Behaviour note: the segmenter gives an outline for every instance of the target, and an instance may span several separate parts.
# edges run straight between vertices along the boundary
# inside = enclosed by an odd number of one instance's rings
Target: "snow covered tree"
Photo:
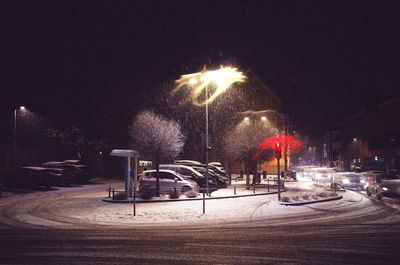
[[[276,135],[280,132],[276,127],[262,122],[247,120],[249,121],[243,121],[236,126],[232,130],[228,131],[225,137],[225,141],[224,150],[227,158],[231,161],[243,161],[245,164],[245,170],[247,174],[256,171],[257,162],[264,161],[271,158],[273,155],[273,151],[265,152],[254,160],[253,157],[258,151],[259,147],[258,144],[262,142],[265,138],[271,136]]]
[[[151,111],[144,111],[137,114],[132,123],[129,130],[129,135],[132,141],[132,145],[134,149],[138,149],[143,154],[154,158],[157,172],[157,183],[156,185],[157,193],[159,196],[159,167],[160,161],[165,161],[175,159],[182,151],[185,140],[180,124],[173,120],[168,119]]]

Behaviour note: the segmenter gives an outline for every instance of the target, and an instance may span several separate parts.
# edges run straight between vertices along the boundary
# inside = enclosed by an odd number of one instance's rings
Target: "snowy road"
[[[109,183],[72,188],[63,188],[53,191],[16,195],[0,199],[0,264],[265,264],[397,264],[400,257],[400,219],[399,210],[387,207],[384,202],[371,200],[362,194],[344,191],[342,200],[294,207],[282,206],[276,201],[276,195],[272,195],[207,201],[207,214],[202,216],[202,201],[146,204],[138,205],[138,216],[132,217],[132,205],[106,203],[101,200]],[[295,194],[300,190],[294,187],[287,192]]]
[[[137,216],[134,217],[132,204],[116,204],[103,202],[101,199],[106,195],[105,191],[110,184],[116,185],[108,182],[100,184],[86,185],[82,187],[67,187],[52,191],[19,194],[0,199],[0,225],[29,228],[40,227],[75,228],[94,227],[110,227],[155,226],[176,224],[193,226],[211,222],[219,224],[223,223],[232,225],[245,223],[252,226],[262,225],[303,224],[328,224],[332,222],[361,222],[365,223],[382,222],[400,222],[399,210],[387,207],[384,202],[378,202],[360,194],[348,191],[342,193],[343,199],[335,201],[293,207],[280,205],[276,195],[268,195],[228,199],[222,199],[206,201],[206,214],[202,215],[202,201],[169,202],[161,203],[137,204]],[[283,195],[291,195],[312,190],[310,186],[296,186],[296,184],[289,185],[289,191]]]

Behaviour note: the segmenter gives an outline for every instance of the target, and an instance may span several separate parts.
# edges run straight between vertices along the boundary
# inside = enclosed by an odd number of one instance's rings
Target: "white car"
[[[166,192],[173,191],[175,186],[175,190],[183,192],[194,189],[196,188],[196,184],[187,180],[182,176],[178,173],[171,170],[161,169],[159,171],[159,180],[160,192]],[[140,190],[144,190],[151,189],[156,190],[156,174],[157,174],[156,170],[145,170],[141,175],[139,183]]]
[[[335,171],[331,168],[321,167],[319,168],[315,168],[309,169],[309,171],[311,174],[311,179],[314,183],[315,185],[322,186],[330,186],[333,180],[333,176],[335,173]]]
[[[400,177],[397,175],[383,173],[379,174],[371,174],[368,176],[367,183],[366,191],[368,196],[375,194],[377,199],[381,200],[383,196],[391,197],[395,197],[399,198],[400,196]]]

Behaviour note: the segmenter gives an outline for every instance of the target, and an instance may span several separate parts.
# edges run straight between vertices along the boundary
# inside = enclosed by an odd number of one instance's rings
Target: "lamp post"
[[[206,102],[205,106],[206,116],[206,123],[205,146],[205,153],[206,171],[206,187],[207,195],[210,196],[209,185],[209,160],[209,138],[208,134],[209,130],[209,122],[208,103],[208,88],[207,86],[205,91],[206,95]]]
[[[24,111],[27,109],[23,106],[21,106],[19,107],[14,109],[14,117],[13,138],[12,155],[13,170],[15,170],[16,166],[16,156],[17,150],[16,152],[17,146],[17,119],[18,111]]]
[[[281,150],[281,143],[279,142],[278,141],[275,145],[275,154],[277,161],[277,170],[278,188],[278,201],[282,200],[281,199],[280,192],[281,194],[281,183],[280,172],[280,168]]]
[[[209,157],[209,138],[208,134],[209,130],[209,114],[208,103],[209,99],[208,94],[208,86],[206,86],[205,89],[205,154],[206,174],[206,183],[205,187],[207,195],[210,196],[209,189],[209,167],[208,163]],[[195,88],[195,87],[198,82],[198,81],[195,77],[191,77],[193,78],[190,78],[188,84],[191,88]]]
[[[245,82],[246,78],[242,72],[237,71],[237,68],[227,67],[220,66],[220,69],[208,71],[204,70],[200,72],[184,75],[183,74],[179,80],[176,80],[177,86],[171,93],[176,93],[181,89],[186,87],[192,90],[191,99],[194,105],[201,106],[205,106],[206,116],[205,150],[206,174],[206,187],[207,193],[209,196],[209,185],[208,181],[209,177],[209,168],[208,164],[209,148],[210,150],[208,137],[209,125],[209,120],[208,105],[220,95],[230,88],[235,82]],[[210,96],[209,94],[209,87],[215,88]]]

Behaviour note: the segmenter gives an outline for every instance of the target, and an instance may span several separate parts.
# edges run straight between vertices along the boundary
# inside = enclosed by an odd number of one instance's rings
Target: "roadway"
[[[342,200],[296,207],[280,206],[272,195],[249,198],[214,200],[207,205],[208,213],[204,218],[197,212],[201,202],[173,203],[141,206],[142,215],[133,217],[130,212],[130,205],[116,205],[100,202],[99,197],[104,196],[105,184],[34,193],[20,194],[0,199],[0,264],[399,264],[400,254],[400,217],[398,208],[354,192],[344,192]],[[223,214],[224,209],[235,214]]]

